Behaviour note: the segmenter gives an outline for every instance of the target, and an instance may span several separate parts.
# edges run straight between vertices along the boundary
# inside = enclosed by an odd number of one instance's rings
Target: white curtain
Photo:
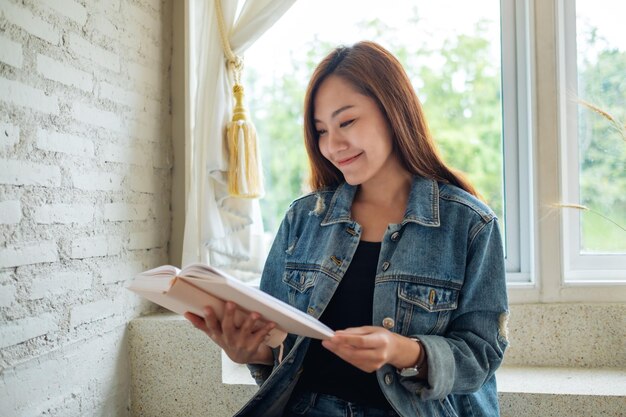
[[[231,76],[228,72],[218,29],[214,0],[188,0],[190,19],[188,29],[190,116],[189,131],[186,136],[186,192],[187,204],[183,248],[182,265],[199,261],[242,275],[247,272],[256,275],[261,271],[266,253],[262,222],[258,200],[252,200],[229,197],[227,190],[228,161],[226,145],[223,138],[224,126],[231,118],[233,105]],[[295,0],[246,0],[235,22],[238,0],[221,0],[225,25],[232,51],[239,56],[285,13]]]

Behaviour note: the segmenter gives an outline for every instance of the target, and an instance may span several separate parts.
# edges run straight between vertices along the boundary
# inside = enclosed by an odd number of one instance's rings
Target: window
[[[272,237],[290,201],[306,191],[308,170],[302,139],[302,96],[313,66],[335,45],[366,39],[376,40],[401,57],[422,100],[434,134],[450,165],[466,170],[501,218],[506,242],[507,268],[511,302],[623,301],[626,296],[625,233],[594,212],[564,207],[558,204],[583,204],[623,226],[625,222],[624,139],[616,140],[612,128],[578,99],[594,104],[624,124],[624,29],[613,22],[626,11],[621,3],[604,0],[486,0],[465,9],[462,2],[397,1],[393,8],[379,9],[380,1],[297,1],[284,17],[245,53],[247,101],[262,143],[268,193],[262,204],[266,232]],[[490,176],[478,175],[484,149],[471,140],[488,144],[487,154],[499,159],[489,161]],[[470,94],[475,85],[496,94],[497,100],[488,100],[489,94]],[[461,56],[460,44],[479,50]],[[463,144],[462,152],[456,153],[453,140]],[[477,131],[475,122],[480,116],[484,122]],[[479,61],[483,66],[464,64]]]
[[[557,302],[623,302],[626,298],[626,265],[623,255],[626,238],[593,213],[558,206],[558,202],[586,205],[624,226],[625,220],[624,141],[607,143],[604,136],[613,131],[576,99],[581,98],[609,112],[623,124],[626,112],[624,85],[624,41],[626,33],[618,17],[626,15],[626,3],[607,0],[485,0],[481,2],[397,0],[392,7],[379,1],[304,0],[296,2],[277,24],[245,52],[245,82],[247,101],[262,143],[268,195],[261,202],[266,230],[272,237],[289,203],[305,191],[308,169],[302,139],[302,110],[304,89],[313,66],[335,45],[366,39],[376,40],[398,55],[412,77],[435,136],[450,164],[471,174],[483,168],[480,161],[490,155],[489,175],[471,177],[504,222],[510,302],[514,303]],[[604,201],[605,181],[595,186],[598,176],[621,192]],[[473,94],[476,85],[493,94]],[[457,154],[454,142],[463,144],[463,151]],[[488,143],[486,155],[477,144]],[[476,119],[487,122],[477,131]],[[594,76],[600,77],[600,84],[592,82]],[[593,156],[586,150],[595,147]]]
[[[565,280],[572,282],[626,279],[626,169],[626,30],[616,17],[626,12],[626,5],[608,0],[572,0],[560,2],[561,41],[561,89],[560,93],[562,164],[562,185],[563,203],[564,268]]]
[[[245,54],[247,99],[261,143],[267,193],[261,203],[266,231],[273,236],[289,203],[307,190],[308,165],[302,138],[302,112],[304,93],[310,75],[317,62],[338,44],[350,44],[365,39],[376,41],[392,51],[403,63],[423,104],[430,127],[446,161],[452,166],[465,172],[500,218],[505,237],[507,264],[510,282],[528,282],[530,278],[529,206],[520,203],[529,201],[529,176],[519,176],[520,167],[528,163],[528,144],[526,102],[518,97],[518,89],[527,87],[524,54],[517,54],[519,42],[525,42],[524,10],[513,1],[487,0],[469,3],[450,0],[435,2],[395,1],[393,8],[384,2],[359,0],[343,1],[321,0],[296,2],[280,21],[253,45]]]

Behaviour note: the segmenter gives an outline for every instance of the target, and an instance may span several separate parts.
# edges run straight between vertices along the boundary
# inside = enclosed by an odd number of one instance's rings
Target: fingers
[[[333,339],[321,341],[323,346],[339,356],[343,357],[351,357],[362,356],[375,349],[365,349],[356,347],[350,344],[343,343],[340,341],[335,341],[333,337]]]
[[[253,312],[248,315],[242,324],[239,330],[243,333],[256,333],[262,330],[268,323],[264,321],[259,313]]]
[[[383,345],[385,345],[388,331],[382,328],[378,328],[371,326],[365,326],[358,328],[352,328],[344,330],[336,331],[334,336],[329,340],[335,344],[346,344],[359,349],[374,349],[379,348]]]
[[[245,345],[251,342],[256,343],[257,341],[262,342],[269,332],[275,327],[275,323],[264,321],[259,313],[253,312],[248,314],[238,309],[237,305],[231,302],[226,302],[224,308],[224,312],[220,321],[215,311],[209,306],[205,307],[204,313],[204,317],[199,316],[190,312],[185,313],[184,317],[192,323],[197,328],[203,331],[213,339],[220,342],[225,340],[226,344],[239,345]]]
[[[206,307],[205,309],[204,322],[206,329],[205,331],[209,337],[213,338],[214,340],[222,335],[223,332],[222,327],[215,313],[211,307]]]
[[[221,323],[222,330],[226,333],[230,334],[235,332],[236,327],[234,322],[235,320],[235,315],[236,307],[234,303],[230,302],[226,302],[225,305],[224,312]]]
[[[358,349],[349,345],[337,344],[327,341],[323,341],[322,344],[332,352],[345,361],[366,372],[372,372],[383,366],[386,362],[386,356],[384,351],[377,349]]]
[[[183,316],[195,326],[193,327],[200,328],[204,323],[204,319],[201,317],[194,314],[190,312],[186,312]]]
[[[330,339],[331,343],[339,345],[348,345],[352,347],[357,348],[363,349],[372,348],[372,341],[367,336],[342,334],[336,331],[335,337]]]
[[[369,326],[364,327],[348,329],[341,331],[337,331],[331,339],[322,342],[323,346],[347,362],[366,372],[372,372],[387,363],[391,351],[390,346],[390,332],[384,328]]]
[[[226,302],[224,308],[221,321],[214,310],[207,306],[204,311],[204,317],[187,312],[183,316],[196,327],[204,332],[223,349],[226,354],[236,363],[255,363],[260,360],[265,363],[271,359],[271,350],[263,344],[269,334],[277,325],[272,322],[266,322],[258,312],[248,313],[239,309],[237,305],[231,302]]]
[[[230,305],[225,314],[225,319],[222,324],[224,332],[228,331],[242,339],[258,339],[262,341],[265,335],[275,327],[275,324],[270,322],[266,322],[259,313],[255,312],[250,313],[245,316],[243,312],[236,310],[236,305],[234,305],[235,310],[230,311]]]
[[[205,313],[204,317],[199,316],[190,312],[186,312],[183,316],[192,323],[193,326],[207,334],[211,338],[218,343],[218,339],[221,334],[220,326],[215,314],[211,308],[205,308]]]
[[[263,343],[267,338],[269,334],[275,327],[275,323],[269,322],[257,331],[253,333],[250,333],[251,337],[249,343],[252,345],[257,347]]]

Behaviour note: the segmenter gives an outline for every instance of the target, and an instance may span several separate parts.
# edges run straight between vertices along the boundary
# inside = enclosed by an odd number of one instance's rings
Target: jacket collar
[[[417,223],[425,226],[436,227],[440,226],[439,207],[439,190],[438,183],[434,180],[414,175],[405,215],[401,225],[411,222]],[[321,226],[345,222],[353,222],[350,213],[351,205],[357,190],[357,186],[353,186],[344,182],[339,185],[334,193],[326,216],[322,222]]]

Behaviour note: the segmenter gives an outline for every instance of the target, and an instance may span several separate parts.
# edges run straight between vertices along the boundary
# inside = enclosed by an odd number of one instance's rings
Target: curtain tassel
[[[229,194],[236,197],[247,198],[258,198],[264,195],[261,164],[257,141],[256,131],[243,104],[244,89],[242,85],[236,83],[233,87],[233,93],[235,101],[232,120],[227,126],[226,132],[229,154]]]

